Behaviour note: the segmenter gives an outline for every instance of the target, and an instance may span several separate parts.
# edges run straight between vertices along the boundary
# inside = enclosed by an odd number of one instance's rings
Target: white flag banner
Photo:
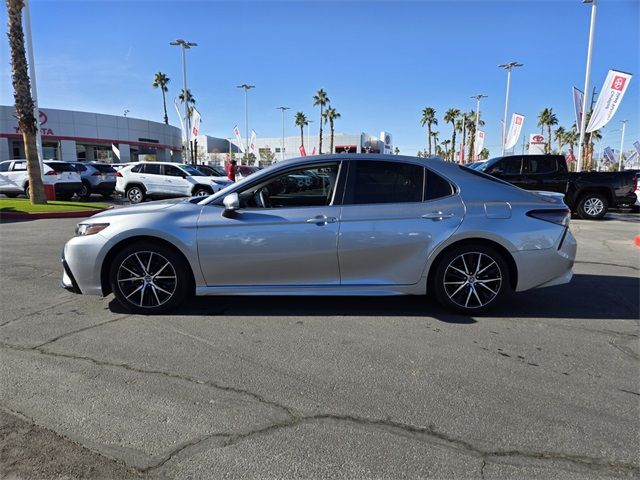
[[[512,116],[510,127],[506,139],[505,146],[505,150],[509,150],[515,146],[519,138],[522,128],[524,120],[524,116],[516,113],[515,112]]]
[[[184,144],[187,140],[186,136],[187,137],[185,129],[184,121],[180,111],[180,108],[177,99],[174,98],[174,105],[180,122],[182,137],[182,141]]]
[[[633,75],[626,73],[610,69],[603,85],[588,125],[585,130],[586,133],[592,132],[605,126],[611,120],[618,108],[627,89]]]
[[[476,149],[474,153],[475,157],[478,157],[482,151],[484,147],[485,132],[480,130],[478,130],[476,134],[475,145],[474,149]]]
[[[257,143],[257,138],[255,130],[251,130],[250,144],[249,147],[249,153],[253,153],[256,157],[257,160],[258,158]]]
[[[634,147],[637,153],[640,154],[640,141],[635,141],[633,144]]]
[[[195,107],[192,107],[191,116],[191,132],[190,141],[197,140],[199,133],[199,129],[201,120],[201,116]]]
[[[233,132],[235,136],[239,148],[242,153],[245,153],[245,149],[242,141],[241,134],[240,130],[237,125],[233,127]]]
[[[581,124],[582,120],[582,107],[584,99],[584,93],[580,90],[573,86],[573,96],[575,115],[576,128],[578,133],[580,133]]]

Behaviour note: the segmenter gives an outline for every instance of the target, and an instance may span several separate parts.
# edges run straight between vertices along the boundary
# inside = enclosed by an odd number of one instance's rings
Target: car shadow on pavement
[[[632,277],[578,274],[574,276],[572,283],[514,294],[500,305],[486,314],[474,317],[454,314],[441,307],[431,297],[417,296],[370,297],[245,296],[213,296],[192,298],[184,305],[167,314],[173,316],[251,316],[258,317],[291,316],[299,317],[312,316],[375,316],[398,317],[430,317],[446,323],[457,324],[472,324],[477,322],[476,318],[543,318],[637,320],[640,316],[640,279]],[[113,313],[126,313],[125,309],[113,298],[108,305]]]

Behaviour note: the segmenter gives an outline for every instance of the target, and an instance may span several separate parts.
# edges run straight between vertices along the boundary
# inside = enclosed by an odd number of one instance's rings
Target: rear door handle
[[[452,213],[444,213],[440,211],[436,211],[438,212],[432,212],[425,214],[421,215],[421,218],[426,219],[436,220],[436,221],[445,219],[450,218],[451,218],[455,215]]]
[[[334,223],[338,222],[336,217],[328,217],[324,215],[319,215],[317,216],[306,220],[306,223],[311,224],[315,224],[320,226],[325,225],[329,223]]]

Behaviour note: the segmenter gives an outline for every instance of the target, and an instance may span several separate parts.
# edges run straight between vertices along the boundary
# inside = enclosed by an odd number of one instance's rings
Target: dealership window
[[[42,146],[43,158],[47,160],[59,160],[58,149],[58,142],[43,142]]]

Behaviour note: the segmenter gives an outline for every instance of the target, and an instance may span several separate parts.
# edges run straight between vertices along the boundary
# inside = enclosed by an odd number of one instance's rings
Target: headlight
[[[77,236],[83,236],[92,235],[98,233],[110,225],[107,223],[81,223],[77,225],[75,232]]]

